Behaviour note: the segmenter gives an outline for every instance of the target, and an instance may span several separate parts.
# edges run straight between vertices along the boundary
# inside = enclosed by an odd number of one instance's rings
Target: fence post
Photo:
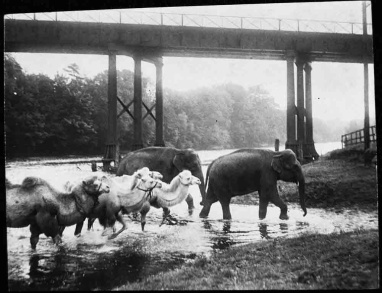
[[[275,151],[279,151],[279,139],[275,139]]]

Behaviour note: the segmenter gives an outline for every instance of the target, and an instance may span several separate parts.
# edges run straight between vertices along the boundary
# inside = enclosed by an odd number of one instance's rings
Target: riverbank
[[[278,238],[237,247],[231,247],[223,251],[217,251],[210,258],[198,257],[193,261],[174,270],[148,277],[140,282],[131,283],[114,289],[119,290],[204,290],[218,289],[222,290],[251,289],[369,289],[379,288],[379,230],[357,230],[353,232],[326,234],[305,234],[296,238]],[[359,209],[368,211],[377,212],[377,185],[375,165],[364,166],[359,160],[341,159],[329,159],[325,157],[316,162],[303,165],[303,170],[306,177],[306,204],[309,212],[309,208],[316,207],[333,209],[340,213],[342,208]],[[296,185],[279,181],[280,196],[286,202],[298,202],[298,191]],[[258,204],[258,197],[257,192],[249,195],[233,198],[231,203],[252,204]]]
[[[273,240],[245,245],[240,247],[234,247],[222,252],[215,252],[211,258],[199,257],[191,263],[186,264],[177,269],[151,276],[141,282],[132,283],[113,289],[115,290],[243,290],[272,289],[276,290],[287,289],[373,289],[379,287],[378,258],[379,239],[378,230],[362,231],[324,235],[309,234],[294,238],[277,238]]]

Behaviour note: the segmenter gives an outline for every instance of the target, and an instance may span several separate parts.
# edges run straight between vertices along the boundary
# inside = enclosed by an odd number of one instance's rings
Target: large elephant
[[[200,191],[203,199],[205,195],[204,177],[202,171],[201,162],[199,157],[193,149],[178,149],[170,147],[149,147],[141,149],[129,153],[123,158],[119,165],[116,175],[119,176],[126,174],[127,175],[132,175],[137,170],[143,167],[147,167],[151,170],[154,170],[161,173],[163,177],[162,181],[168,183],[182,171],[187,170],[191,171],[192,175],[200,179],[201,184],[199,186]],[[186,200],[190,214],[194,208],[193,197],[189,193]],[[165,216],[170,213],[168,208],[163,208]],[[156,203],[154,202],[150,205],[157,207]]]
[[[281,209],[280,219],[287,220],[288,218],[286,204],[279,198],[277,187],[277,180],[282,180],[288,182],[295,182],[299,187],[300,204],[305,216],[307,212],[305,205],[305,180],[300,163],[298,161],[294,152],[289,149],[283,151],[277,152],[271,150],[257,149],[241,149],[232,153],[219,157],[210,164],[207,170],[206,179],[206,184],[208,188],[205,199],[203,197],[204,206],[199,215],[202,218],[208,217],[211,205],[218,200],[221,204],[223,213],[223,219],[231,219],[229,206],[231,197],[250,193],[255,191],[259,191],[259,218],[263,220],[266,216],[268,203],[271,202]]]

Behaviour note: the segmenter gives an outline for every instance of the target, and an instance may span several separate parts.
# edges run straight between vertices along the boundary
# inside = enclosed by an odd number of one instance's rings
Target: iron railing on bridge
[[[341,136],[342,149],[350,146],[364,143],[364,129],[360,129],[360,130],[355,131]],[[369,131],[370,133],[370,142],[376,142],[376,126],[371,126]]]
[[[289,19],[254,17],[221,16],[213,15],[182,14],[121,10],[98,10],[96,11],[78,11],[13,14],[5,15],[5,19],[16,19],[50,21],[70,21],[85,22],[108,23],[140,24],[170,26],[210,27],[223,28],[247,29],[268,30],[290,31],[305,32],[332,33],[357,34],[363,34],[363,24],[354,22],[323,21],[300,19]],[[367,23],[367,33],[372,35],[372,25]]]

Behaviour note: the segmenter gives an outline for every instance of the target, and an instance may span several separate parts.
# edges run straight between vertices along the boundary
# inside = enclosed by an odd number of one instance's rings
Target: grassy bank
[[[199,257],[193,262],[185,265],[175,270],[151,276],[139,283],[133,283],[114,289],[119,290],[193,290],[218,289],[222,290],[239,289],[361,289],[378,288],[379,284],[378,275],[378,255],[379,239],[377,230],[325,235],[304,235],[297,238],[287,239],[283,238],[231,248],[223,252],[216,252],[211,258]]]

